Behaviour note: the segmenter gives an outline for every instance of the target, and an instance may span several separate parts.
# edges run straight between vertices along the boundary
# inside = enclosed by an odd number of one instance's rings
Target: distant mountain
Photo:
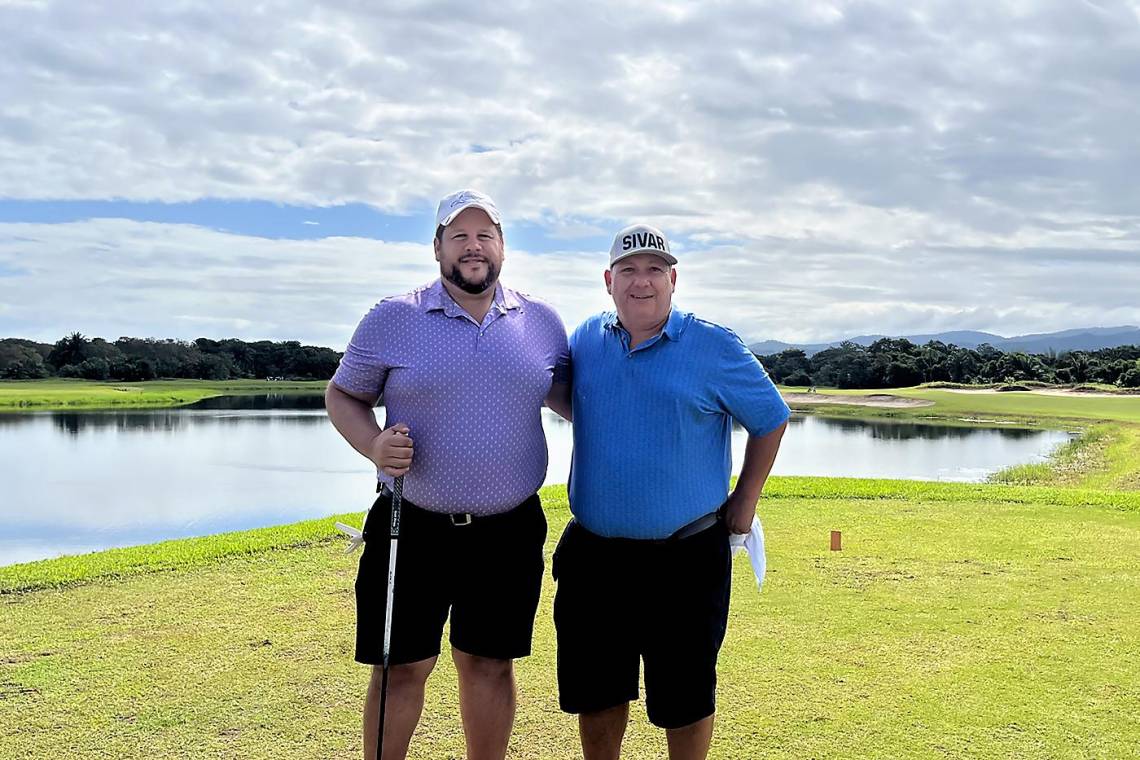
[[[1089,351],[1125,345],[1140,345],[1140,329],[1132,325],[1113,328],[1094,328],[1083,330],[1070,330],[1049,334],[1027,335],[1013,337],[994,346],[1004,351],[1019,351],[1027,353],[1061,353],[1080,350]]]
[[[810,356],[848,340],[866,347],[885,337],[902,337],[920,346],[932,340],[967,348],[976,348],[985,342],[1004,352],[1047,353],[1051,352],[1090,351],[1125,345],[1140,345],[1140,327],[1132,326],[1106,327],[1078,328],[1049,333],[1020,335],[1007,338],[996,334],[976,331],[951,331],[940,333],[897,336],[873,335],[863,335],[818,344],[793,344],[775,340],[764,340],[748,346],[757,355],[769,355],[791,348],[799,348]]]

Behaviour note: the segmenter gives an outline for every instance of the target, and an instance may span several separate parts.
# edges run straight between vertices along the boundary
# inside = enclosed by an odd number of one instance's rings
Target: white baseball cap
[[[629,256],[642,253],[649,253],[657,255],[671,265],[676,265],[677,259],[671,254],[669,244],[663,233],[656,228],[645,224],[635,224],[622,229],[615,237],[610,252],[610,260],[609,264],[611,268],[618,261]]]
[[[436,215],[436,226],[447,226],[463,211],[468,208],[475,207],[484,210],[494,224],[501,224],[501,218],[499,212],[492,199],[484,193],[470,189],[465,189],[454,192],[446,196],[439,202]]]

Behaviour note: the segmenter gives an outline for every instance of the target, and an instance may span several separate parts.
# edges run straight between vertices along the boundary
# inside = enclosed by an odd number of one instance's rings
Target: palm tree
[[[69,364],[78,364],[86,358],[88,341],[80,332],[75,332],[56,342],[48,357],[48,362],[58,369]]]

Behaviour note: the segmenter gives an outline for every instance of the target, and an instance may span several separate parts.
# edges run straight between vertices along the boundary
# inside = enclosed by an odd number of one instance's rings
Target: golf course
[[[1140,396],[1105,393],[992,392],[920,387],[885,391],[783,390],[795,409],[814,414],[1065,429],[1081,433],[1044,463],[1015,466],[980,484],[836,478],[772,477],[758,508],[767,536],[768,576],[759,593],[745,557],[736,558],[729,630],[720,658],[717,720],[711,755],[717,758],[1140,758],[1140,429]],[[359,758],[360,710],[368,669],[353,662],[355,554],[345,554],[346,539],[332,523],[360,524],[360,513],[300,523],[0,567],[0,758]],[[166,381],[136,383],[36,381],[0,383],[0,412],[168,406],[234,393],[314,392],[322,383]],[[551,607],[555,586],[546,573],[532,656],[518,663],[519,708],[509,758],[579,758],[576,720],[558,711]],[[443,656],[429,682],[426,708],[411,749],[414,758],[462,758],[464,751],[453,665]],[[664,758],[665,739],[635,702],[622,758]],[[569,514],[564,485],[541,491],[548,521],[547,562]],[[842,531],[842,551],[829,550],[830,531]]]
[[[152,408],[187,405],[206,398],[227,395],[276,393],[314,393],[323,391],[326,382],[240,380],[218,381],[188,380],[161,380],[132,383],[54,379],[23,381],[0,381],[0,412],[17,411]]]

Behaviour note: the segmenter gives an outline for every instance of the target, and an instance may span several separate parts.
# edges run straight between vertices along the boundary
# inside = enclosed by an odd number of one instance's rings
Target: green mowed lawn
[[[933,405],[909,408],[877,409],[864,407],[849,407],[841,411],[828,406],[826,413],[831,414],[842,411],[859,416],[926,417],[960,417],[1005,418],[1018,421],[1067,420],[1114,421],[1140,423],[1140,394],[1123,394],[1110,396],[1073,394],[1055,395],[1019,391],[991,393],[981,392],[962,392],[919,387],[876,390],[849,390],[823,389],[818,392],[826,396],[865,396],[873,394],[883,394],[931,401]]]
[[[1002,414],[1017,418],[1046,418],[1089,419],[1140,422],[1140,395],[1100,396],[1084,396],[1077,394],[1058,396],[1015,391],[989,394],[979,393],[958,393],[947,390],[917,389],[903,389],[889,392],[897,395],[934,401],[936,410],[942,413],[979,413]]]
[[[142,382],[103,382],[61,379],[28,381],[0,381],[0,411],[55,409],[166,407],[192,403],[212,396],[254,393],[318,393],[324,391],[326,381],[304,381],[270,382],[259,380],[208,381],[194,380],[161,380]]]
[[[1134,494],[1101,493],[1086,507],[1073,490],[988,487],[850,482],[853,498],[844,496],[844,480],[779,479],[762,508],[768,542],[769,577],[762,594],[757,592],[744,557],[737,557],[729,633],[721,658],[720,698],[714,758],[983,757],[1133,757],[1140,741],[1140,515]],[[367,669],[352,662],[354,556],[346,556],[325,526],[311,545],[172,563],[175,569],[95,580],[79,585],[0,595],[0,758],[111,757],[331,758],[360,756],[359,713]],[[576,721],[557,710],[551,604],[555,588],[548,577],[538,618],[534,655],[519,664],[520,709],[510,755],[518,759],[577,757]],[[452,758],[464,754],[453,669],[444,657],[432,677],[424,719],[414,741],[414,758]],[[663,736],[647,724],[641,705],[635,708],[623,758],[662,758]],[[550,552],[567,515],[564,489],[547,489]],[[21,580],[10,571],[0,589],[27,584],[29,575],[50,574],[50,563],[37,563]],[[829,530],[843,530],[843,552],[828,552]]]

